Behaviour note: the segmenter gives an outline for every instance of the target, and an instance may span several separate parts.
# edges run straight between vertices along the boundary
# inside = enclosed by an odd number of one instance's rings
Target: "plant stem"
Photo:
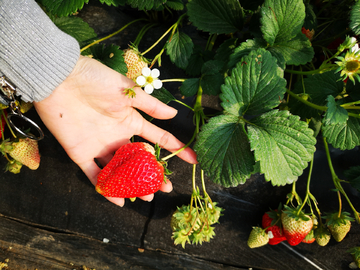
[[[328,162],[329,167],[332,177],[333,182],[336,189],[344,196],[348,203],[350,207],[353,211],[356,220],[360,225],[360,219],[359,214],[351,202],[349,198],[343,188],[340,182],[342,181],[337,177],[337,176],[333,167],[332,163],[329,149],[326,137],[323,137],[324,146],[325,146],[326,155]],[[339,204],[341,204],[341,199],[339,199]]]
[[[2,116],[4,119],[11,133],[14,138],[18,138],[17,137],[12,129],[7,117],[6,116],[4,110],[2,110]],[[2,138],[4,138],[3,136],[2,134]]]
[[[144,52],[141,54],[144,55],[153,49],[172,29],[174,31],[178,26],[178,25],[182,19],[185,15],[186,14],[184,14],[180,16],[177,22],[172,25],[156,42]]]
[[[99,43],[116,35],[132,24],[139,21],[144,20],[146,19],[141,18],[139,19],[137,19],[127,24],[120,29],[113,33],[103,38],[99,39],[88,45],[82,48],[80,51],[81,52],[85,51],[85,50],[94,45]]]
[[[134,46],[138,47],[141,40],[144,35],[148,30],[157,25],[156,23],[150,23],[146,25],[139,31],[138,35],[133,43]]]
[[[307,181],[306,194],[302,204],[298,210],[297,215],[299,216],[300,213],[303,207],[304,207],[308,200],[310,192],[310,187],[311,177],[313,166],[314,154],[313,157],[310,163],[310,165],[308,177]]]
[[[321,69],[317,69],[308,71],[302,71],[287,69],[285,69],[285,72],[290,73],[304,75],[310,75],[321,74],[328,71],[334,70],[338,67],[336,66],[332,66],[334,67],[329,67]]]
[[[179,78],[175,79],[165,79],[160,81],[164,83],[165,82],[183,82],[187,79],[182,79]]]
[[[293,97],[305,104],[313,108],[318,110],[325,111],[327,110],[327,107],[326,106],[322,106],[315,104],[303,99],[304,98],[299,97],[299,96],[288,89],[287,88],[286,92]]]

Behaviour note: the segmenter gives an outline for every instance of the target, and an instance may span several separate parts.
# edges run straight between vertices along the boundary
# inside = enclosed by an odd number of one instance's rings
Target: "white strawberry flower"
[[[144,87],[144,91],[149,94],[151,94],[152,93],[154,89],[160,89],[162,86],[162,82],[158,78],[160,74],[160,71],[156,68],[152,70],[148,67],[144,67],[142,70],[142,75],[138,76],[136,80],[136,82],[139,86]]]
[[[350,51],[355,53],[359,51],[359,44],[355,44],[351,49],[352,50]]]

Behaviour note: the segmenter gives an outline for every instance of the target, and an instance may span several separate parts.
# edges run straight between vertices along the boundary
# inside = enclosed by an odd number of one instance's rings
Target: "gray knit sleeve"
[[[17,88],[17,93],[25,101],[40,101],[49,96],[54,89],[71,73],[80,55],[80,49],[77,41],[57,28],[34,0],[0,0],[0,75],[5,75],[8,79],[14,83]]]

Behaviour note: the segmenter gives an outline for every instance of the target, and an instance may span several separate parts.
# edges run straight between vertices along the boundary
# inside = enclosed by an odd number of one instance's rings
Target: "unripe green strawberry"
[[[327,227],[323,225],[318,227],[317,227],[314,232],[316,242],[321,246],[326,246],[329,242],[331,238],[331,234]]]
[[[282,214],[281,217],[284,233],[288,243],[293,246],[298,245],[306,236],[311,230],[313,226],[313,222],[309,215],[304,214],[301,210],[299,213],[298,209],[291,208],[285,205],[285,209]]]
[[[250,248],[255,248],[263,246],[269,243],[269,237],[265,230],[260,227],[253,227],[253,228],[249,236],[247,243]]]
[[[338,212],[335,213],[329,214],[325,217],[327,221],[327,225],[333,237],[337,242],[341,242],[345,237],[350,230],[351,226],[351,220],[355,220],[349,216],[350,214],[346,212],[342,212],[339,216]]]
[[[9,141],[4,141],[1,145],[1,150],[4,152],[9,154],[12,158],[33,170],[35,170],[39,167],[40,161],[40,156],[38,146],[38,142],[29,138],[21,138],[16,141],[11,142]]]
[[[126,63],[128,71],[126,74],[127,77],[133,80],[134,80],[139,76],[141,75],[142,71],[143,68],[148,66],[148,62],[145,58],[141,56],[140,52],[134,47],[130,47],[129,49],[124,50],[124,55],[123,55],[125,63]]]
[[[158,157],[155,154],[155,150],[150,144],[140,142],[136,143],[131,143],[124,145],[117,150],[114,156],[108,164],[102,169],[97,178],[96,191],[104,196],[109,197],[131,198],[138,197],[154,193],[159,190],[165,178],[164,172],[165,170],[162,162],[158,161]]]

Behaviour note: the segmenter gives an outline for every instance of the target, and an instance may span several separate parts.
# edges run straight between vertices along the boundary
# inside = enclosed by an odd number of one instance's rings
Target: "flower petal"
[[[155,89],[160,89],[161,88],[163,84],[161,80],[158,79],[154,81],[153,82],[152,84]]]
[[[136,80],[136,83],[140,86],[141,86],[145,85],[146,81],[146,78],[143,76],[138,76]]]
[[[151,84],[147,84],[144,88],[144,90],[147,94],[151,94],[153,92],[154,88]]]
[[[146,77],[148,77],[151,73],[151,72],[150,68],[146,67],[145,66],[142,70],[142,74]]]
[[[160,71],[159,70],[155,68],[156,69],[151,70],[151,77],[156,78],[158,78],[160,75]]]

